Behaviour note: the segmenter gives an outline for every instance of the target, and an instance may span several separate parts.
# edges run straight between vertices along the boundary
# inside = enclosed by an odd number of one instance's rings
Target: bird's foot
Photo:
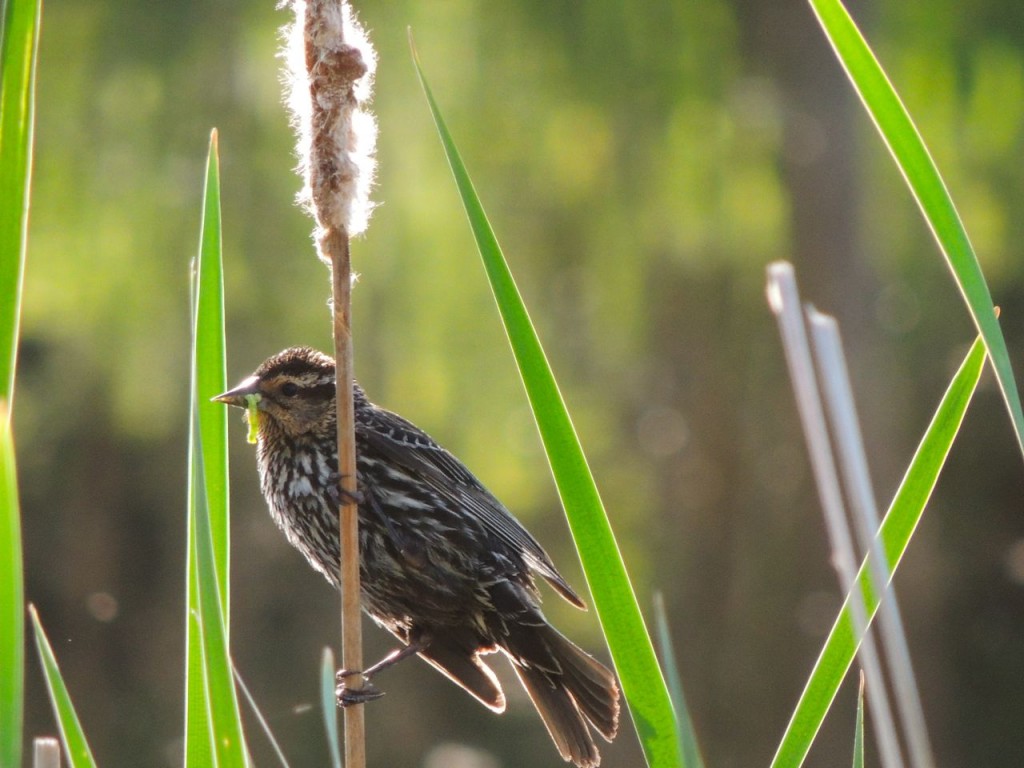
[[[367,683],[361,688],[356,689],[347,687],[343,682],[336,687],[336,701],[338,706],[344,708],[350,706],[366,703],[380,698],[385,695],[385,692],[380,690],[371,684]]]
[[[349,491],[342,488],[341,483],[343,475],[337,472],[332,472],[327,479],[327,492],[332,502],[338,506],[353,504],[358,506],[364,504],[365,500],[365,494],[359,490]]]
[[[356,688],[348,687],[345,682],[346,678],[362,674],[363,673],[342,669],[335,674],[337,683],[335,692],[337,705],[342,708],[359,704],[363,704],[381,698],[386,693],[373,686],[368,680],[364,680],[363,686]]]
[[[392,652],[376,663],[362,671],[357,671],[342,669],[336,673],[336,700],[341,707],[365,703],[381,697],[385,694],[369,682],[371,677],[407,657],[423,650],[429,645],[430,636],[420,633],[414,642]],[[351,677],[362,677],[363,685],[359,687],[347,687],[346,680]]]

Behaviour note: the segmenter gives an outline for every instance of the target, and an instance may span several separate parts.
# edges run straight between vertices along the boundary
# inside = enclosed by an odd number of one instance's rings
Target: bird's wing
[[[387,410],[373,406],[373,411],[362,419],[360,437],[366,441],[367,447],[416,475],[437,493],[447,496],[472,511],[488,531],[523,557],[529,567],[543,577],[562,597],[575,606],[585,610],[586,604],[560,574],[548,555],[537,541],[458,459],[412,423]]]

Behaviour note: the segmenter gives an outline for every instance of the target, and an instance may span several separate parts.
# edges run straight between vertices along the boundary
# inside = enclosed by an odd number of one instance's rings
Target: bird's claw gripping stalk
[[[353,491],[347,491],[341,487],[342,474],[333,471],[328,478],[326,488],[331,501],[337,506],[348,504],[362,505],[365,501],[365,494],[361,491],[357,490]]]
[[[371,684],[368,679],[364,679],[364,685],[359,688],[351,688],[346,685],[346,678],[362,674],[363,673],[341,669],[336,674],[337,685],[335,690],[337,705],[342,708],[358,704],[363,704],[381,698],[385,692],[380,690]]]
[[[362,688],[348,688],[342,680],[336,687],[335,693],[337,705],[343,708],[359,704],[363,704],[380,698],[386,694],[368,682],[366,682]]]
[[[394,650],[375,664],[362,671],[358,671],[342,669],[336,673],[336,700],[341,707],[365,703],[381,697],[385,694],[370,683],[370,678],[381,671],[390,667],[402,660],[423,650],[430,645],[430,636],[423,636],[418,638],[404,647]],[[362,676],[365,684],[359,688],[348,688],[345,684],[346,677]]]

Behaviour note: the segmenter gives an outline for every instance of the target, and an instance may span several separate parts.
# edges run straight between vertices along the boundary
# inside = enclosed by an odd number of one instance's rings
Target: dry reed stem
[[[338,463],[344,500],[339,512],[341,544],[340,565],[341,603],[342,665],[345,670],[362,670],[363,664],[360,601],[360,587],[358,531],[358,506],[351,502],[356,490],[356,463],[352,385],[352,356],[350,310],[351,271],[348,235],[341,230],[331,229],[319,240],[322,257],[330,255],[332,266],[333,328],[336,368],[336,400],[338,412]],[[363,706],[347,706],[344,711],[345,751],[345,765],[351,768],[363,768],[366,764],[364,713]],[[356,688],[362,687],[365,682],[361,675],[346,679],[346,684]]]
[[[372,208],[368,194],[374,172],[373,151],[377,129],[371,115],[362,108],[370,97],[375,55],[364,33],[355,20],[350,5],[342,0],[292,0],[297,19],[289,34],[290,44],[286,52],[291,71],[289,100],[298,137],[298,152],[305,185],[299,197],[310,209],[317,223],[315,238],[319,256],[331,269],[338,422],[338,463],[343,503],[339,509],[342,661],[344,670],[363,669],[357,505],[349,502],[355,497],[356,477],[352,390],[353,370],[351,335],[351,274],[349,236],[364,230]],[[366,762],[363,706],[348,706],[344,711],[346,768],[364,768]],[[366,683],[361,675],[347,678],[346,685],[358,689]]]
[[[61,749],[59,741],[53,737],[36,737],[33,742],[33,768],[60,768],[61,764]]]

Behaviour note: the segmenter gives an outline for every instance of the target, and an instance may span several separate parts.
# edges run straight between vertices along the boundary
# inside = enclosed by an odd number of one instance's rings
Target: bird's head
[[[254,373],[232,389],[212,399],[215,401],[247,409],[254,406],[261,430],[276,429],[291,437],[316,432],[326,432],[335,430],[335,366],[332,358],[308,347],[296,347],[287,349],[265,360]]]

